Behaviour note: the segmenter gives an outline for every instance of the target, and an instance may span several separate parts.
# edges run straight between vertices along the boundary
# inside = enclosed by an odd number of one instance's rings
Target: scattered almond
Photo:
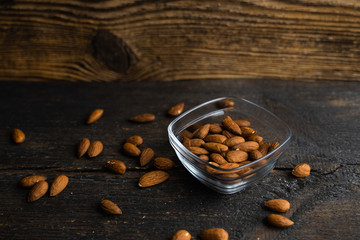
[[[90,145],[90,142],[88,138],[83,138],[80,142],[78,148],[78,153],[77,151],[78,158],[80,158],[87,152]]]
[[[124,162],[117,160],[110,160],[106,162],[105,167],[105,168],[114,173],[121,174],[121,175],[125,174],[126,170],[126,164],[125,166]]]
[[[184,230],[178,230],[177,233],[176,231],[174,235],[173,235],[171,240],[189,240],[191,239],[191,235],[188,231]]]
[[[213,229],[209,229],[202,231],[199,235],[200,239],[203,240],[228,240],[229,235],[228,234],[224,229],[220,228],[211,228]]]
[[[154,159],[154,165],[157,169],[162,170],[169,170],[174,167],[175,164],[174,163],[171,159],[162,157],[158,157]]]
[[[143,142],[143,140],[141,136],[131,136],[130,138],[129,136],[126,140],[126,142],[128,142],[134,144],[136,146],[138,146],[142,144]]]
[[[226,116],[222,121],[223,126],[232,133],[236,134],[237,135],[241,135],[242,133],[242,132],[239,126],[234,122],[230,116]]]
[[[150,113],[146,113],[138,115],[137,115],[130,118],[130,121],[137,123],[146,123],[151,122],[155,120],[155,115]]]
[[[21,143],[25,141],[25,135],[23,131],[17,128],[16,127],[13,131],[13,141],[16,143]]]
[[[95,157],[99,155],[103,150],[103,144],[99,141],[95,141],[91,143],[89,147],[87,152],[89,157]]]
[[[292,174],[297,177],[306,177],[310,175],[311,168],[308,164],[304,163],[298,165],[292,170]]]
[[[25,177],[22,179],[21,179],[20,183],[22,186],[23,187],[31,187],[33,186],[38,182],[42,180],[46,180],[47,178],[43,176],[42,176],[32,175],[34,176],[29,176]]]
[[[67,176],[63,175],[59,175],[59,176],[55,178],[55,179],[51,185],[50,190],[50,196],[55,196],[57,195],[65,189],[68,184],[69,180],[69,178]]]
[[[32,187],[32,188],[29,192],[27,199],[28,202],[33,202],[39,199],[46,194],[47,191],[49,186],[47,182],[43,180],[42,180],[38,182]]]
[[[123,146],[123,150],[125,154],[129,156],[133,156],[135,157],[140,155],[141,153],[140,149],[133,144],[128,142],[126,142]]]
[[[169,115],[174,117],[180,115],[183,111],[184,107],[184,103],[180,103],[172,107],[168,110],[168,113]]]
[[[275,214],[271,214],[267,216],[267,220],[270,225],[277,227],[288,227],[294,224],[294,222],[287,218],[281,215]]]
[[[103,200],[100,202],[100,206],[103,211],[109,214],[115,215],[119,215],[123,213],[122,212],[120,208],[113,202],[109,200]]]
[[[86,123],[89,124],[91,124],[95,122],[99,119],[100,119],[103,114],[104,110],[103,112],[103,109],[95,109],[89,116]]]
[[[281,199],[273,199],[268,201],[263,205],[269,209],[277,212],[283,212],[281,213],[287,212],[290,208],[290,204],[287,200]]]
[[[154,152],[151,148],[147,148],[145,149],[141,152],[139,160],[140,164],[140,166],[144,166],[148,164],[152,159],[153,158],[155,153]]]
[[[161,183],[165,181],[169,178],[169,174],[161,170],[155,170],[144,174],[139,180],[139,184],[138,182],[139,187],[148,187],[156,185]]]

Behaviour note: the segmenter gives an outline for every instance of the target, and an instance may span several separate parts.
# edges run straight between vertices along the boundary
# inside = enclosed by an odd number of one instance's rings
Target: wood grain
[[[222,227],[228,231],[231,239],[260,239],[264,240],[283,239],[358,239],[360,230],[358,224],[360,217],[359,199],[360,195],[359,136],[360,85],[356,82],[323,81],[311,82],[271,80],[234,79],[225,81],[214,80],[200,81],[153,82],[70,83],[66,82],[0,82],[0,146],[0,237],[10,239],[146,239],[151,240],[170,239],[173,233],[180,229],[187,229],[195,238],[205,228]],[[168,108],[179,102],[185,102],[185,111],[209,99],[225,95],[242,96],[265,107],[276,114],[288,124],[294,133],[290,147],[278,163],[274,171],[261,181],[239,193],[231,195],[221,195],[205,187],[186,171],[177,158],[169,143],[166,128],[173,118],[167,116]],[[126,138],[133,135],[141,135],[145,141],[139,148],[151,147],[155,152],[155,156],[168,157],[175,161],[176,167],[169,171],[170,179],[160,185],[145,189],[138,188],[137,184],[141,175],[153,169],[151,165],[141,169],[137,159],[126,156],[121,151],[121,145]],[[22,178],[32,174],[45,175],[50,183],[61,173],[70,177],[67,189],[52,199],[47,195],[33,203],[26,203],[27,190],[18,185]],[[263,219],[272,212],[262,207],[266,201],[275,198],[285,198],[291,203],[291,210],[284,214],[296,223],[290,228],[280,229],[269,227]],[[84,137],[104,142],[104,152],[95,158],[76,158],[77,143]],[[127,166],[127,172],[120,176],[106,171],[103,167],[108,158],[122,160]],[[122,209],[123,215],[114,217],[104,214],[99,207],[101,199],[113,200]],[[129,122],[127,118],[145,111],[156,114],[155,122],[140,125]],[[302,179],[293,177],[290,172],[296,164],[308,162],[312,168],[310,177]],[[25,143],[16,146],[10,139],[13,127],[21,128],[27,136]],[[84,124],[89,114],[95,107],[104,109],[103,117],[91,125]]]
[[[44,81],[49,80],[88,81],[111,81],[115,80],[132,81],[154,80],[167,81],[186,79],[262,78],[306,80],[337,80],[358,81],[360,77],[360,5],[359,1],[322,0],[316,2],[308,0],[293,1],[259,0],[220,1],[114,1],[45,1],[2,1],[0,12],[0,80],[15,80]]]

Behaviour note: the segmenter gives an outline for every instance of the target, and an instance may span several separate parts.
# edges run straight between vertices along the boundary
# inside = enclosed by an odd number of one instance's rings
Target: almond
[[[252,150],[254,151],[250,151],[249,154],[249,158],[253,160],[256,160],[262,157],[263,156],[261,152],[257,150]]]
[[[59,175],[59,176],[55,178],[55,179],[51,185],[50,190],[50,196],[55,196],[57,195],[65,189],[68,184],[69,180],[69,178],[67,176],[63,175]]]
[[[270,152],[277,148],[280,144],[279,142],[273,142],[270,147],[269,146],[268,152]]]
[[[244,151],[237,150],[233,150],[228,152],[227,151],[226,158],[228,162],[231,162],[236,163],[246,161],[248,158],[248,153]]]
[[[28,202],[33,202],[39,199],[46,194],[47,191],[49,186],[47,182],[43,180],[41,180],[35,184],[29,192],[27,199]]]
[[[248,152],[259,149],[259,144],[257,142],[253,141],[247,141],[236,145],[231,148],[235,150],[239,150],[243,151]]]
[[[196,155],[200,155],[209,154],[209,153],[206,149],[199,147],[189,147],[188,150],[192,152],[192,153]]]
[[[224,163],[226,164],[222,164],[218,167],[225,169],[231,169],[239,167],[240,165],[236,163]],[[239,170],[234,170],[236,171],[226,172],[229,173],[233,173],[238,171]]]
[[[130,118],[130,121],[137,123],[146,123],[151,122],[155,120],[155,115],[150,113],[146,113],[138,115],[137,115]]]
[[[287,218],[283,216],[276,214],[271,214],[267,216],[267,220],[270,225],[277,227],[288,227],[294,224],[294,222]]]
[[[229,138],[223,143],[229,147],[232,147],[238,144],[245,142],[245,139],[242,137],[238,136],[234,136],[234,137]]]
[[[202,231],[199,235],[200,239],[203,240],[228,240],[229,235],[228,234],[224,229],[220,228],[211,228],[213,229],[209,229]]]
[[[126,164],[125,166],[124,162],[117,160],[110,160],[106,162],[105,167],[105,168],[114,173],[121,174],[125,174],[126,170]]]
[[[248,137],[247,140],[248,141],[255,141],[259,143],[263,141],[263,137],[262,137],[258,135],[252,135]]]
[[[175,233],[172,237],[171,240],[190,240],[191,238],[191,236],[189,232],[185,230],[180,230],[176,232]]]
[[[218,107],[221,108],[225,108],[232,107],[236,104],[234,102],[228,99],[226,99],[219,101],[217,104]]]
[[[206,142],[212,142],[223,143],[226,139],[227,141],[227,137],[223,135],[219,134],[210,134],[208,135],[204,138],[205,143]]]
[[[80,158],[87,152],[90,145],[90,142],[88,138],[83,138],[80,142],[78,148],[78,153],[77,151],[78,158]]]
[[[103,109],[95,109],[89,116],[86,123],[89,124],[96,122],[99,118],[100,119],[103,114],[104,110],[103,112]]]
[[[190,139],[187,137],[183,137],[182,143],[186,148],[191,147],[191,139]]]
[[[132,136],[130,137],[129,137],[126,139],[126,143],[127,142],[134,144],[136,146],[138,146],[142,144],[143,142],[143,138],[140,136]]]
[[[46,180],[47,178],[43,176],[42,176],[32,175],[34,176],[29,176],[23,178],[23,180],[22,178],[20,182],[22,186],[23,187],[31,187],[35,185],[36,183],[42,180]]]
[[[154,159],[154,165],[157,169],[162,170],[169,170],[174,167],[175,164],[174,163],[171,159],[162,157],[158,157]]]
[[[201,127],[196,130],[195,131],[193,134],[193,138],[198,138],[202,139],[206,137],[208,133],[210,128],[210,124],[205,124],[205,125]]]
[[[212,152],[219,153],[224,152],[228,150],[228,146],[226,146],[226,145],[214,142],[210,142],[203,144],[203,147],[210,152]]]
[[[212,153],[210,156],[210,157],[212,161],[217,163],[221,165],[222,164],[228,163],[225,159],[225,158],[220,155],[222,154],[216,153]]]
[[[219,125],[221,124],[215,123],[214,124],[210,124],[209,132],[213,134],[218,134],[222,132],[223,130],[221,126]]]
[[[126,155],[135,157],[140,155],[141,153],[140,149],[133,144],[128,142],[126,142],[123,146],[123,150]]]
[[[204,154],[203,155],[199,155],[198,157],[207,162],[209,161],[209,156]]]
[[[270,144],[269,142],[265,142],[265,143],[260,144],[258,149],[261,153],[264,157],[268,152],[269,146],[270,148]]]
[[[179,133],[180,136],[189,138],[189,139],[193,138],[193,133],[187,130],[183,130],[183,131]]]
[[[204,143],[205,145],[205,141],[201,139],[197,138],[194,138],[190,140],[190,146],[195,147],[201,147]]]
[[[311,168],[308,164],[304,163],[298,165],[292,170],[292,174],[297,177],[306,177],[310,175]]]
[[[139,160],[140,164],[140,166],[144,166],[148,164],[152,159],[154,156],[154,152],[151,148],[147,148],[145,149],[141,152]]]
[[[211,174],[217,174],[222,173],[221,171],[217,170],[210,166],[206,166],[207,173],[208,172]],[[215,162],[209,162],[210,165],[217,167],[221,166]]]
[[[222,135],[226,136],[227,138],[231,138],[237,136],[229,131],[225,130],[223,132],[222,130]]]
[[[281,199],[273,199],[268,201],[263,205],[269,209],[277,212],[283,212],[281,213],[287,212],[290,208],[290,204],[287,200]]]
[[[180,103],[172,107],[168,110],[168,113],[169,115],[174,117],[180,115],[183,111],[184,107],[184,103],[182,103],[184,102]]]
[[[140,178],[139,183],[138,182],[139,187],[148,187],[156,185],[161,183],[165,181],[169,178],[169,174],[163,171],[159,170],[155,170],[145,174]]]
[[[256,132],[256,130],[252,128],[248,127],[240,127],[242,133],[241,135],[246,138],[252,136],[250,135],[254,135]]]
[[[238,125],[240,126],[238,127],[250,127],[251,123],[250,121],[246,120],[234,120],[234,122]]]
[[[103,148],[103,144],[99,141],[95,141],[91,143],[89,147],[87,152],[89,157],[95,157],[97,156],[102,152]]]
[[[25,141],[25,135],[23,131],[17,128],[16,127],[13,131],[13,141],[16,143],[21,143]]]
[[[113,202],[109,200],[103,200],[100,202],[100,206],[103,211],[109,214],[115,215],[119,215],[123,213],[122,212],[120,208]]]
[[[240,127],[234,122],[230,116],[226,116],[222,121],[223,126],[232,133],[236,134],[237,135],[241,135],[242,132],[241,131]]]

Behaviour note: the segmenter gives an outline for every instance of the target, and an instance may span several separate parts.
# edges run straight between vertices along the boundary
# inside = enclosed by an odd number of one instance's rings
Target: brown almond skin
[[[207,162],[210,160],[208,155],[204,155],[206,154],[202,155],[199,155],[198,157]]]
[[[225,169],[231,169],[236,168],[240,166],[240,164],[236,163],[224,163],[226,164],[222,164],[218,167]],[[239,171],[237,170],[233,170],[235,171],[227,172],[228,173],[233,173]]]
[[[263,137],[262,137],[258,135],[252,135],[248,137],[247,140],[248,141],[255,141],[259,143],[263,141]]]
[[[95,122],[99,119],[100,119],[103,114],[104,110],[103,112],[103,109],[95,109],[89,116],[86,123],[89,124],[91,124]]]
[[[140,166],[144,166],[148,164],[152,159],[154,156],[154,152],[151,148],[147,148],[145,149],[141,152],[139,160],[140,164]]]
[[[221,124],[215,123],[214,124],[210,124],[210,126],[209,133],[216,134],[218,134],[222,132],[223,130],[221,126],[219,125]]]
[[[237,135],[241,135],[242,133],[241,128],[234,122],[230,116],[226,116],[222,121],[222,123],[224,127],[225,128],[232,133],[236,134]]]
[[[222,133],[222,135],[226,136],[227,138],[231,138],[236,136],[238,136],[234,134],[227,130],[223,130]]]
[[[274,199],[267,201],[264,205],[264,206],[273,211],[279,212],[283,213],[288,211],[290,208],[290,204],[287,200],[281,199]]]
[[[124,162],[117,160],[110,160],[105,163],[105,168],[114,173],[121,174],[121,175],[125,174],[126,170],[126,164],[125,166]]]
[[[225,108],[232,107],[236,104],[232,101],[227,99],[225,99],[220,101],[217,103],[217,106],[220,108]]]
[[[33,176],[29,176],[22,178],[24,179],[21,179],[20,183],[22,187],[31,187],[33,186],[38,182],[42,180],[46,180],[47,178],[47,177],[35,175],[31,175]]]
[[[138,146],[142,144],[143,142],[143,138],[140,136],[131,136],[127,138],[126,141],[127,142],[134,144],[136,146]]]
[[[151,122],[155,120],[155,115],[150,113],[146,113],[138,115],[137,115],[130,118],[130,121],[137,123],[146,123]]]
[[[258,149],[261,153],[264,157],[268,152],[269,146],[270,148],[270,143],[268,142],[264,142],[266,143],[259,144],[259,148]]]
[[[169,178],[169,174],[161,170],[155,170],[144,174],[139,180],[139,184],[138,182],[139,187],[150,187],[161,183],[165,181]]]
[[[43,180],[42,180],[38,182],[32,187],[32,188],[29,192],[27,199],[27,202],[33,202],[39,199],[46,194],[47,191],[49,186],[47,182]]]
[[[174,163],[171,159],[162,157],[158,157],[154,159],[154,165],[157,169],[162,170],[169,170],[174,167],[175,164]]]
[[[245,139],[242,137],[238,136],[234,136],[234,137],[229,138],[223,143],[229,147],[232,147],[238,144],[245,142]]]
[[[253,160],[255,160],[259,159],[263,156],[261,152],[257,150],[252,150],[254,151],[250,151],[249,154],[249,158]]]
[[[271,152],[277,148],[280,144],[279,142],[273,142],[270,147],[269,146],[268,152]]]
[[[228,163],[222,155],[218,153],[213,153],[209,155],[211,156],[210,157],[212,161],[217,163],[221,165],[221,164],[225,164]]]
[[[123,150],[126,155],[135,157],[140,156],[141,152],[140,149],[133,144],[128,142],[126,142],[123,146]]]
[[[187,137],[183,137],[182,143],[186,148],[191,147],[191,139],[190,139]]]
[[[51,185],[50,190],[50,196],[55,196],[57,195],[65,189],[68,184],[69,180],[69,178],[67,176],[63,175],[58,175],[60,176],[56,177]]]
[[[226,158],[228,162],[233,162],[237,163],[245,161],[248,159],[248,153],[244,151],[236,150],[231,150],[233,151],[228,151],[226,155]]]
[[[250,121],[246,120],[234,120],[235,123],[239,125],[239,127],[250,127],[251,123]]]
[[[172,107],[168,110],[168,115],[172,116],[173,117],[180,115],[183,111],[184,107],[184,103],[182,103],[184,102],[180,103]]]
[[[305,177],[309,176],[311,171],[311,167],[307,164],[305,163],[304,163],[297,165],[292,171],[292,173],[294,176],[302,178]]]
[[[227,140],[227,137],[221,134],[211,134],[207,135],[204,139],[205,142],[209,142],[224,143],[225,140]]]
[[[221,228],[211,228],[213,229],[209,229],[202,231],[199,235],[200,239],[203,240],[228,240],[229,237],[228,232]]]
[[[208,172],[211,174],[217,174],[222,173],[222,172],[213,168],[209,166],[206,166],[207,173]],[[210,162],[208,163],[214,166],[219,167],[220,165],[215,162]]]
[[[248,127],[240,127],[241,129],[242,134],[240,135],[246,138],[250,137],[250,136],[255,134],[256,132],[256,130],[252,128]]]
[[[21,143],[25,141],[25,135],[23,131],[17,128],[16,127],[13,131],[13,141],[16,143]]]
[[[179,230],[172,236],[171,240],[189,240],[191,239],[191,235],[188,231],[184,230]]]
[[[95,141],[91,143],[89,147],[87,152],[89,157],[95,157],[97,156],[102,152],[103,148],[103,144],[99,141]]]
[[[193,134],[193,138],[198,138],[203,139],[207,136],[208,132],[209,134],[210,124],[206,124],[196,130],[195,131]]]
[[[83,138],[80,142],[78,147],[78,151],[77,154],[78,158],[80,158],[87,152],[90,145],[90,140],[87,138]]]
[[[212,142],[208,142],[204,144],[203,143],[203,147],[210,152],[212,152],[219,153],[224,152],[228,150],[228,146],[225,145],[220,143]]]
[[[201,147],[204,143],[205,145],[205,141],[202,139],[196,138],[194,138],[190,140],[190,146],[195,147]]]
[[[193,133],[187,130],[183,130],[183,131],[179,133],[180,136],[189,138],[190,139],[194,138],[193,137]]]
[[[236,145],[231,148],[235,150],[239,150],[243,151],[248,152],[259,149],[259,144],[257,142],[253,141],[247,141]]]
[[[209,153],[205,148],[197,147],[189,147],[188,150],[192,152],[192,153],[196,155],[200,155],[209,154]]]
[[[288,227],[294,224],[294,222],[287,218],[281,215],[275,214],[271,214],[267,216],[267,220],[270,225],[277,227]]]
[[[122,212],[120,208],[113,202],[109,200],[103,200],[100,202],[100,206],[103,211],[109,214],[115,215],[119,215],[123,213]]]

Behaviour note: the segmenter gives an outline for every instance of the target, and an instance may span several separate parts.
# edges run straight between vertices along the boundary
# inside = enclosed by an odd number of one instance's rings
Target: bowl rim
[[[175,142],[178,146],[182,150],[188,155],[198,162],[214,169],[219,171],[226,172],[234,171],[244,169],[242,168],[250,167],[263,160],[268,158],[277,153],[287,145],[290,141],[292,136],[292,132],[289,126],[281,119],[273,113],[261,106],[253,102],[243,98],[231,96],[227,97],[220,97],[207,101],[196,106],[184,112],[175,118],[168,126],[168,134],[169,138]],[[173,125],[187,115],[197,110],[202,107],[226,99],[236,99],[259,108],[263,111],[275,118],[278,121],[285,127],[287,131],[286,135],[286,139],[273,151],[256,160],[252,161],[248,163],[235,168],[227,169],[223,168],[213,165],[197,156],[189,150],[181,143],[172,130]],[[179,133],[186,129],[187,128],[182,128]],[[210,173],[210,174],[215,176],[215,174]],[[263,165],[262,167],[267,165]],[[199,121],[199,120],[194,123]]]

